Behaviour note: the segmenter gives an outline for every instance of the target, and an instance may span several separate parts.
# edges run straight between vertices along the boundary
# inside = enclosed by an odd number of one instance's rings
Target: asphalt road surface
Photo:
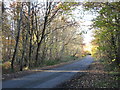
[[[89,55],[87,56],[81,60],[78,61],[71,64],[64,65],[59,67],[48,70],[41,70],[41,72],[40,72],[26,76],[25,76],[21,78],[16,78],[11,80],[3,81],[2,84],[2,88],[53,88],[62,83],[66,81],[67,80],[71,79],[77,72],[81,72],[81,74],[83,70],[87,69],[89,65],[93,62],[93,58]]]

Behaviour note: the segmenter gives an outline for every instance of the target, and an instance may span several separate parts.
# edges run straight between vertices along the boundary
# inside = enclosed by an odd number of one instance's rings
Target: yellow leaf
[[[111,61],[114,62],[116,60],[114,59]]]

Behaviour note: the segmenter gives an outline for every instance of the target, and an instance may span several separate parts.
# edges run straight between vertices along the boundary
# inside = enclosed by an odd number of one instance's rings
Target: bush
[[[2,67],[4,68],[2,69],[9,69],[11,66],[11,62],[7,61],[8,62],[3,63]]]

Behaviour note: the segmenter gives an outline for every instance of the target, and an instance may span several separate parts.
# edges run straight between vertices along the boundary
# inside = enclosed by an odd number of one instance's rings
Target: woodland
[[[21,71],[25,70],[30,69],[44,65],[51,65],[55,64],[59,62],[72,60],[83,56],[88,54],[88,52],[85,52],[83,47],[84,45],[82,32],[78,31],[78,29],[80,26],[78,22],[74,19],[72,11],[76,9],[76,7],[82,5],[85,11],[89,11],[91,12],[98,13],[96,18],[92,20],[93,22],[91,28],[93,28],[93,35],[94,39],[91,41],[92,47],[91,55],[97,60],[100,60],[106,64],[112,67],[112,69],[119,69],[120,67],[120,2],[88,2],[84,3],[78,2],[59,2],[49,1],[49,0],[46,2],[10,2],[9,4],[3,1],[1,4],[2,15],[1,19],[2,23],[2,29],[0,32],[2,32],[2,61],[3,73],[8,73],[8,71],[12,72]]]

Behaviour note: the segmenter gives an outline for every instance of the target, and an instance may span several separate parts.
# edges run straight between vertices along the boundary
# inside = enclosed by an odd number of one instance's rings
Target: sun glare
[[[91,53],[92,49],[92,45],[90,44],[85,44],[84,49],[84,51],[87,51]]]

